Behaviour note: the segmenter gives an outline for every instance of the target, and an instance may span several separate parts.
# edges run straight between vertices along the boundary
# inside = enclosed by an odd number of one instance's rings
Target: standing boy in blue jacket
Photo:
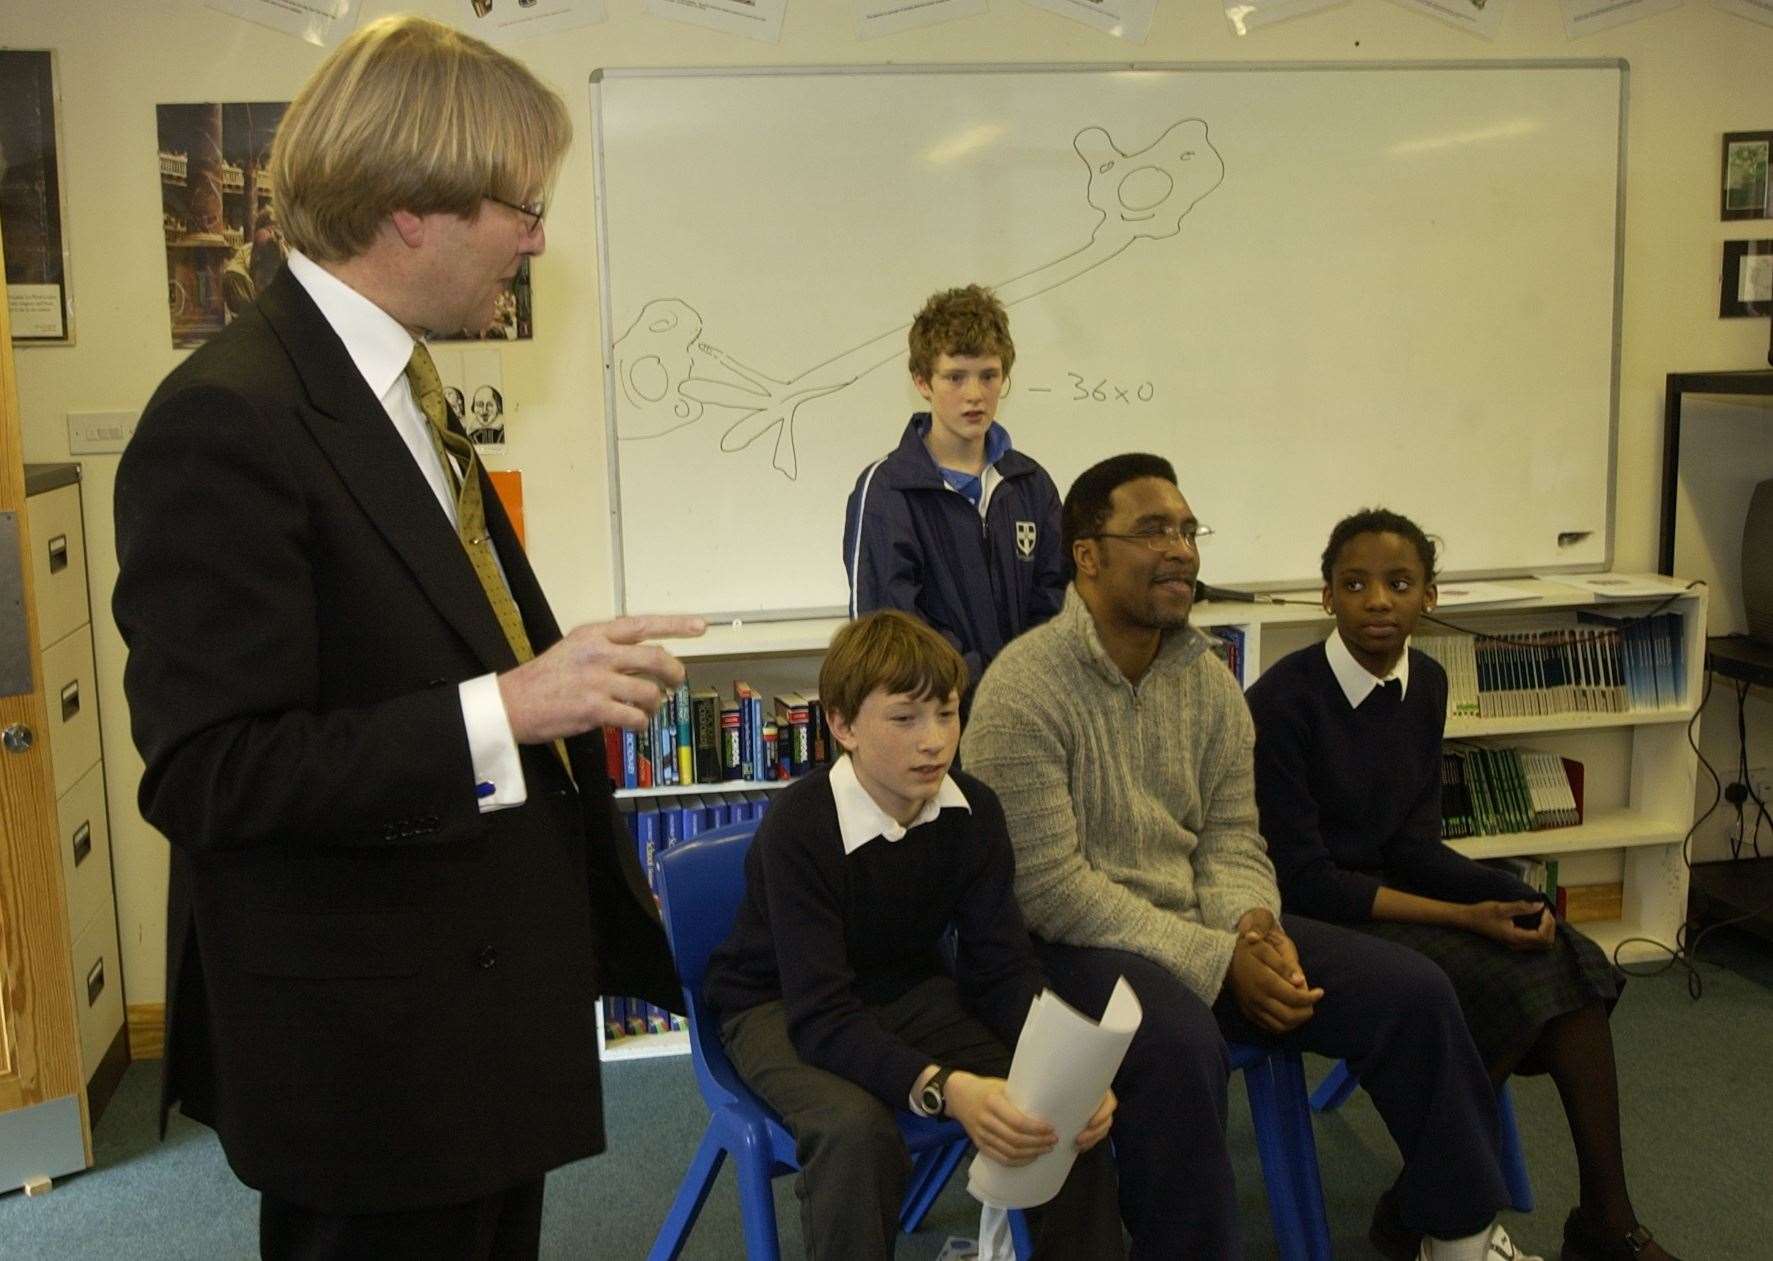
[[[987,288],[971,285],[934,294],[919,313],[909,331],[909,374],[931,410],[913,414],[896,449],[863,470],[847,503],[843,544],[852,618],[881,607],[904,610],[926,621],[954,646],[967,664],[967,695],[998,651],[1017,635],[1049,619],[1062,604],[1067,577],[1060,540],[1061,503],[1053,480],[1037,462],[1012,448],[1009,434],[996,420],[997,405],[1016,357],[1005,308]]]

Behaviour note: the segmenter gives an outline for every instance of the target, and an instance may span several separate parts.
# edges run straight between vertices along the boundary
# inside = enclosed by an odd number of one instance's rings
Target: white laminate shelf
[[[1688,707],[1618,712],[1569,712],[1552,714],[1486,718],[1448,717],[1444,736],[1449,739],[1489,738],[1518,734],[1610,729],[1663,724],[1685,724],[1693,718],[1696,709]]]
[[[648,798],[697,794],[714,794],[726,792],[781,789],[793,783],[796,779],[763,781],[749,780],[738,780],[657,786],[628,789],[616,789],[613,794],[617,798]]]
[[[1685,832],[1684,827],[1630,808],[1591,810],[1582,824],[1576,826],[1448,840],[1449,847],[1473,860],[1528,855],[1553,855],[1681,843]]]
[[[606,1042],[602,1057],[604,1062],[683,1056],[688,1054],[690,1049],[687,1030],[674,1030],[667,1033],[632,1035]]]

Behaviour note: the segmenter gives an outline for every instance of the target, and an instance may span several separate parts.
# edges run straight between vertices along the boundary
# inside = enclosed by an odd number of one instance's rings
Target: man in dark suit
[[[603,992],[677,1004],[678,987],[658,919],[611,799],[598,727],[641,727],[683,669],[649,638],[700,634],[699,618],[627,618],[562,634],[469,443],[449,419],[422,335],[484,325],[520,260],[543,251],[542,200],[571,136],[564,104],[519,64],[479,42],[424,19],[389,18],[366,26],[330,56],[288,109],[271,160],[290,261],[252,307],[166,379],[150,402],[117,474],[117,621],[130,650],[124,681],[143,769],[141,810],[171,841],[164,1103],[215,1127],[237,1176],[262,1192],[261,1247],[269,1257],[497,1257],[536,1255],[545,1171],[603,1148],[593,1000]]]

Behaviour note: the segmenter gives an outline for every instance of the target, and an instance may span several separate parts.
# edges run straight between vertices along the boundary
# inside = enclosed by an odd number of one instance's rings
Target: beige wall
[[[583,135],[588,131],[588,73],[597,66],[1170,60],[1354,60],[1623,57],[1632,63],[1616,556],[1619,568],[1651,568],[1655,559],[1663,375],[1669,371],[1764,366],[1768,323],[1715,318],[1722,239],[1773,234],[1773,223],[1725,225],[1716,218],[1720,133],[1773,127],[1773,32],[1693,0],[1678,11],[1570,44],[1551,0],[1515,3],[1501,39],[1488,44],[1378,0],[1360,0],[1241,39],[1231,35],[1218,0],[1162,0],[1149,42],[1136,48],[1012,0],[994,0],[990,14],[866,45],[854,41],[851,0],[791,0],[782,44],[771,47],[649,17],[640,0],[607,0],[609,22],[514,49],[565,93]],[[65,412],[138,408],[181,354],[170,349],[156,177],[154,105],[160,102],[287,99],[320,57],[317,49],[182,0],[15,0],[0,7],[0,45],[58,50],[77,345],[17,352],[28,459],[68,459]],[[580,142],[567,164],[549,216],[549,253],[535,273],[538,340],[505,351],[506,396],[522,400],[504,464],[524,471],[531,552],[564,623],[600,616],[612,607],[590,151]],[[89,544],[124,966],[131,1003],[162,998],[166,848],[133,807],[139,765],[130,742],[121,687],[122,644],[104,610],[115,571],[110,504],[115,456],[85,457]],[[406,7],[446,19],[460,9],[459,0],[417,0]],[[370,16],[401,7],[367,0]]]

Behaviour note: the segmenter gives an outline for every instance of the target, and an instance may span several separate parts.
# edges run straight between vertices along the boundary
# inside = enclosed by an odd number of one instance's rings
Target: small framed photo
[[[1773,240],[1728,240],[1724,244],[1723,269],[1721,287],[1720,316],[1724,318],[1773,315]]]
[[[1769,158],[1773,148],[1773,131],[1726,133],[1723,138],[1721,194],[1721,217],[1724,221],[1773,217],[1773,202],[1770,198]]]

